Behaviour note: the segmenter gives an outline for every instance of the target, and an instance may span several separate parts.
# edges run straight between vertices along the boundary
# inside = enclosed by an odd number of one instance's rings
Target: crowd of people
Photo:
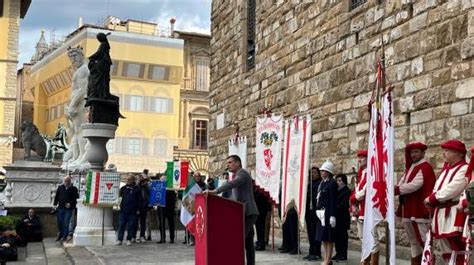
[[[411,264],[421,264],[422,254],[428,229],[432,231],[433,238],[439,241],[443,259],[446,263],[450,258],[453,251],[461,251],[465,249],[467,229],[467,202],[464,194],[472,173],[474,161],[471,156],[471,166],[466,161],[467,150],[464,144],[458,140],[450,140],[441,145],[445,162],[438,178],[435,174],[433,168],[425,158],[428,147],[419,141],[405,146],[405,170],[394,189],[394,193],[399,200],[396,216],[405,230],[410,243],[411,255]],[[324,265],[347,260],[348,246],[348,232],[352,220],[357,228],[357,234],[362,241],[363,235],[367,179],[367,150],[359,150],[357,154],[359,168],[353,185],[348,185],[348,176],[336,173],[332,162],[326,161],[319,167],[312,167],[309,176],[306,206],[305,223],[309,246],[309,252],[303,259],[310,261],[321,260]],[[240,157],[234,155],[227,158],[227,170],[234,175],[233,179],[220,186],[213,178],[206,179],[198,172],[193,172],[193,178],[205,194],[221,194],[245,204],[245,245],[247,264],[255,264],[255,251],[263,251],[268,243],[269,218],[272,208],[271,201],[255,185],[248,171],[242,168]],[[124,239],[125,229],[127,229],[126,245],[151,240],[150,212],[153,208],[149,206],[148,171],[146,170],[141,174],[128,176],[126,185],[121,188],[120,193],[121,199],[117,245],[121,245]],[[78,196],[77,189],[71,185],[70,178],[66,177],[63,184],[58,189],[54,203],[58,206],[58,219],[59,239],[64,239],[69,233],[69,220]],[[279,249],[281,253],[295,255],[300,253],[298,231],[299,221],[296,207],[290,205],[285,213],[279,213],[283,220],[282,231],[282,244]],[[166,243],[166,224],[169,229],[169,243],[175,243],[175,229],[176,203],[181,194],[173,190],[166,190],[166,207],[160,207],[156,212],[160,236],[158,243]],[[370,255],[362,264],[378,264],[380,251],[379,240],[385,236],[383,227],[376,227],[371,233],[375,240]],[[184,243],[194,245],[194,239],[187,232]],[[462,255],[457,255],[457,264],[463,264]],[[28,222],[35,226],[34,217],[28,216]],[[156,178],[163,180],[164,176],[158,174]],[[253,239],[256,230],[257,240]],[[27,233],[33,237],[34,233]]]

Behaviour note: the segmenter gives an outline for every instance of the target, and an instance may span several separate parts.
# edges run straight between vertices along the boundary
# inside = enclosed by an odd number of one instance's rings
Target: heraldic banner
[[[282,115],[277,115],[273,114],[271,117],[266,115],[257,117],[256,130],[256,185],[258,186],[270,194],[271,199],[277,204],[279,203],[280,178],[281,164],[282,133],[283,121]]]
[[[120,177],[119,173],[105,172],[99,172],[89,171],[86,180],[86,190],[85,203],[91,205],[110,206],[117,203],[119,195]]]
[[[361,261],[369,257],[376,243],[373,232],[377,225],[384,220],[388,222],[389,244],[389,264],[394,265],[396,256],[395,249],[395,231],[394,198],[393,180],[394,178],[394,124],[392,95],[392,91],[389,89],[382,94],[380,89],[384,83],[384,74],[382,65],[379,61],[377,68],[376,92],[370,104],[371,117],[369,123],[368,153],[367,170],[367,181],[365,199],[365,211],[363,229],[362,252]]]
[[[309,155],[311,151],[310,146],[312,132],[311,128],[312,121],[310,115],[304,116],[295,116],[295,117],[285,121],[285,126],[284,130],[285,134],[282,179],[282,200],[281,204],[283,216],[285,219],[287,211],[292,207],[295,207],[297,211],[301,226],[304,226],[305,220],[304,221],[305,213],[307,188],[310,159]]]

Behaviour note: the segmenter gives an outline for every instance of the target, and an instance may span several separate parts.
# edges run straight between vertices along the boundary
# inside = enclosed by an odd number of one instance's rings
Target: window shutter
[[[147,79],[148,79],[152,80],[153,78],[153,70],[154,66],[153,65],[149,65],[148,68],[148,74]]]
[[[150,97],[149,108],[151,113],[152,112],[157,112],[156,107],[156,97]]]
[[[143,111],[148,112],[150,111],[150,106],[149,101],[150,103],[150,97],[148,96],[144,96],[143,99]]]
[[[115,143],[114,149],[114,153],[120,153],[118,154],[122,153],[122,138],[118,138],[118,137],[114,139],[114,145]]]
[[[140,64],[139,78],[144,78],[145,66],[145,64]]]
[[[128,154],[128,138],[122,138],[122,154]]]
[[[125,101],[125,97],[124,99],[125,95],[123,94],[118,94],[119,98],[119,106],[121,110],[125,109],[124,103]]]
[[[193,133],[192,138],[193,136],[192,141],[192,146],[194,150],[196,147],[196,139],[197,135],[196,128],[196,120],[193,120],[192,123]]]
[[[129,76],[127,75],[128,63],[124,62],[123,65],[122,72],[122,76]]]
[[[173,99],[169,98],[171,99],[168,99],[168,105],[167,103],[168,107],[168,113],[173,113]]]
[[[4,4],[4,0],[0,0],[0,17],[3,17]]]
[[[148,144],[149,146],[148,140],[147,138],[142,138],[142,155],[148,155]]]
[[[130,110],[130,102],[131,100],[130,95],[125,95],[124,110]]]
[[[180,83],[182,78],[182,67],[170,66],[172,67],[168,67],[167,76],[166,74],[165,79],[170,81],[171,82],[176,83]]]
[[[247,3],[247,69],[249,70],[255,67],[255,43],[256,21],[256,0],[248,0]]]

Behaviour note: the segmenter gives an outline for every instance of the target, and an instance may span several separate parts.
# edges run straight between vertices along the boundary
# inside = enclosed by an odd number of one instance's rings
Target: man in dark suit
[[[216,194],[230,190],[232,190],[232,198],[244,204],[245,212],[245,239],[246,259],[248,265],[255,265],[255,259],[254,232],[253,227],[257,219],[259,212],[255,201],[253,185],[252,179],[248,171],[242,168],[240,156],[232,155],[227,158],[227,166],[228,170],[236,175],[236,176],[233,180],[228,182],[215,190],[208,190],[203,193],[208,194]]]

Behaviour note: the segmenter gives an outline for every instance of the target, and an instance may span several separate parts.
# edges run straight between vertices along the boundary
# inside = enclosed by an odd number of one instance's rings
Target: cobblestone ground
[[[122,246],[86,247],[102,264],[172,264],[189,265],[194,264],[194,248],[182,244],[183,234],[179,233],[177,242],[173,244],[156,244],[156,241],[138,244],[133,244],[129,246],[122,245]],[[308,244],[302,244],[302,253],[298,259],[298,255],[280,254],[277,250],[272,254],[271,247],[267,247],[267,251],[260,251],[256,252],[256,264],[320,264],[320,261],[314,262],[303,261],[302,257],[307,254]],[[349,258],[347,262],[338,264],[360,264],[359,258],[360,256],[360,251],[348,251]],[[398,259],[397,265],[411,264],[408,261]],[[68,250],[73,260],[80,260],[82,255],[76,257]],[[384,257],[380,257],[380,264],[384,264]],[[275,246],[276,249],[279,245],[279,239]]]
[[[27,248],[21,248],[20,260],[11,264],[17,264],[26,265],[33,264],[38,265],[49,264],[60,265],[64,264],[81,265],[101,265],[105,264],[110,265],[125,264],[123,265],[142,264],[194,265],[194,247],[181,244],[184,234],[182,231],[177,234],[178,241],[173,244],[168,243],[162,244],[157,244],[156,241],[150,241],[145,243],[117,246],[75,247],[70,244],[63,245],[57,242],[52,238],[47,238],[41,243],[34,243],[28,244]],[[302,243],[302,253],[298,258],[298,255],[281,254],[276,250],[274,254],[268,246],[266,251],[260,251],[256,252],[256,264],[274,264],[278,265],[299,264],[320,264],[320,261],[312,262],[303,261],[301,258],[307,254],[308,244]],[[348,262],[338,264],[348,264],[352,265],[359,264],[360,251],[348,251]],[[410,264],[401,253],[398,254],[401,259],[397,259],[396,265],[401,265]],[[280,245],[280,240],[276,238],[275,249]],[[381,255],[379,264],[384,264],[384,257]]]

